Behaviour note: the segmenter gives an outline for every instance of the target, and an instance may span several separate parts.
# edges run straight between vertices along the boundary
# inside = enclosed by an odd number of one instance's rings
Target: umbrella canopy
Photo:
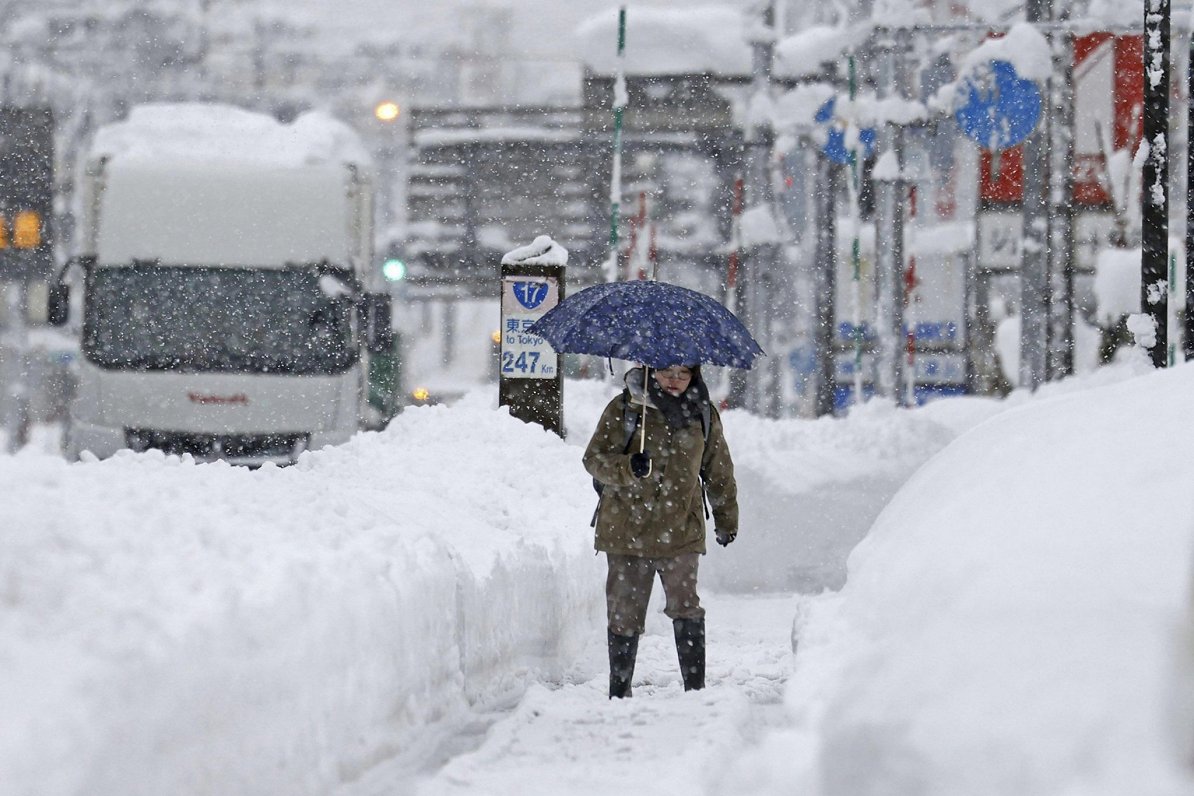
[[[595,285],[567,298],[537,321],[528,331],[545,338],[558,353],[577,353],[640,362],[652,368],[665,368],[676,365],[706,364],[748,369],[763,351],[738,318],[711,297],[673,284],[653,281],[626,281]]]

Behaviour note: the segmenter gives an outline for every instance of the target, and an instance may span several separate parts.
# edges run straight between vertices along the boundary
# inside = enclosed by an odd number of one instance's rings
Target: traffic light
[[[13,224],[12,243],[17,249],[35,249],[41,245],[41,218],[38,213],[31,211],[21,211],[16,214]]]
[[[403,280],[406,275],[406,264],[402,259],[395,257],[389,257],[384,262],[382,269],[382,274],[388,281],[395,282]]]

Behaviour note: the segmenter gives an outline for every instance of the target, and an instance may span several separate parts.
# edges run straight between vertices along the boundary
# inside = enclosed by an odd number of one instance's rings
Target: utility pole
[[[774,220],[771,160],[774,142],[774,132],[770,116],[771,96],[771,73],[774,48],[776,15],[775,0],[767,0],[760,4],[760,26],[752,44],[753,60],[753,76],[750,101],[754,108],[746,133],[747,206],[752,214],[768,214],[771,219],[770,229],[779,229]],[[775,241],[758,241],[750,248],[745,259],[744,273],[739,274],[739,289],[744,300],[740,304],[739,317],[760,339],[765,350],[774,351],[774,340],[770,339],[772,298],[764,287],[774,280],[779,253]],[[766,368],[757,368],[749,372],[744,408],[761,413],[776,404],[764,392],[776,389],[778,385],[771,385]]]
[[[626,5],[619,8],[618,19],[617,48],[613,103],[614,118],[613,143],[610,196],[610,225],[609,248],[605,277],[608,282],[619,281],[620,277],[619,269],[618,234],[622,185],[622,151],[624,110],[628,101],[625,77]]]
[[[816,158],[816,178],[814,184],[818,186],[813,196],[816,237],[814,265],[814,315],[813,346],[816,365],[815,386],[815,415],[820,416],[833,415],[835,408],[836,370],[836,354],[834,341],[836,278],[837,259],[836,252],[836,198],[839,188],[839,166],[823,153],[817,153]]]
[[[902,130],[894,123],[880,119],[877,146],[881,163],[888,158],[888,166],[897,169],[896,175],[875,175],[876,281],[876,323],[878,347],[877,380],[878,394],[898,403],[902,372],[901,344],[903,339],[903,285],[901,279],[905,257],[904,244],[904,208],[901,199],[904,192]],[[902,33],[882,31],[877,43],[880,62],[877,96],[880,101],[896,96],[902,96],[902,67],[905,53]]]
[[[1073,201],[1074,143],[1073,34],[1066,31],[1055,31],[1050,38],[1053,66],[1044,122],[1048,131],[1050,165],[1048,203],[1048,255],[1050,283],[1049,323],[1047,366],[1048,379],[1054,380],[1074,374],[1074,205]]]
[[[1049,318],[1049,279],[1047,187],[1050,183],[1049,174],[1050,170],[1048,124],[1044,118],[1023,144],[1023,239],[1020,280],[1020,315],[1021,319],[1019,385],[1035,391],[1046,380],[1048,322]],[[1048,23],[1051,18],[1051,0],[1026,0],[1026,21],[1033,24]]]
[[[1188,100],[1187,129],[1187,195],[1186,199],[1187,221],[1185,255],[1185,304],[1183,346],[1186,361],[1194,361],[1194,100],[1194,41],[1194,35],[1191,35],[1187,63],[1187,93]]]
[[[1170,19],[1170,0],[1144,0],[1145,21],[1143,66],[1145,79],[1144,87],[1143,137],[1148,147],[1148,155],[1143,165],[1142,182],[1142,247],[1141,302],[1142,312],[1151,318],[1154,329],[1153,345],[1149,346],[1150,358],[1155,367],[1165,367],[1168,363],[1168,168],[1167,164]]]

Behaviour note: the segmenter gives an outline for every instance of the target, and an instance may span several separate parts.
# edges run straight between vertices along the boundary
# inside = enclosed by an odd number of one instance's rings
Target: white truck
[[[100,128],[87,156],[83,181],[79,252],[63,273],[83,276],[81,362],[65,440],[68,458],[88,451],[102,459],[121,449],[149,449],[245,464],[292,463],[302,451],[343,442],[366,423],[369,356],[390,352],[390,296],[375,292],[380,281],[372,257],[373,197],[369,158],[355,133],[325,114],[309,113],[288,124],[228,106],[188,103],[141,105],[125,121]],[[70,290],[61,279],[50,291],[50,321],[65,324]]]

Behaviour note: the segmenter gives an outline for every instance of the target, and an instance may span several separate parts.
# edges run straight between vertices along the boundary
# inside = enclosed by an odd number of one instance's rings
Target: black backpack
[[[635,410],[630,406],[629,393],[624,390],[621,396],[622,400],[624,440],[623,453],[629,453],[634,436],[638,428],[641,417],[641,412]],[[701,420],[703,432],[704,442],[707,446],[711,423],[711,408],[709,402],[703,402]],[[598,496],[598,503],[591,521],[591,528],[595,526],[604,484],[596,478],[593,478],[593,486]],[[710,518],[705,491],[705,472],[703,466],[700,472],[702,491],[702,502],[705,507],[705,517]]]

